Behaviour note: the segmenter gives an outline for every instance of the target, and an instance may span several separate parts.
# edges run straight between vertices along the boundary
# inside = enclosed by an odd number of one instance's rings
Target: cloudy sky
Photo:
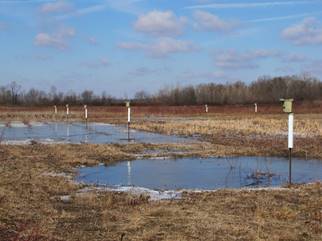
[[[292,74],[309,73],[320,78],[322,77],[322,0],[278,0],[274,1],[256,0],[93,0],[56,1],[35,0],[0,0],[0,86],[15,80],[25,88],[34,87],[47,90],[53,85],[62,91],[91,89],[98,93],[104,91],[115,96],[132,96],[134,92],[142,89],[152,92],[162,87],[213,82],[224,83],[239,80],[250,82],[259,76],[268,75],[272,76]]]

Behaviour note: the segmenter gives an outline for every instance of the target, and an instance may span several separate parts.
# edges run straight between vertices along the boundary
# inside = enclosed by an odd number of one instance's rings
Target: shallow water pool
[[[45,143],[53,143],[57,142],[70,143],[92,143],[96,144],[109,143],[123,143],[128,142],[127,127],[100,123],[90,123],[86,125],[83,123],[68,123],[64,122],[56,123],[45,123],[33,122],[28,125],[18,122],[14,122],[9,125],[11,126],[0,125],[0,137],[3,143],[13,144],[28,143],[33,140]],[[191,142],[193,139],[158,134],[140,131],[131,130],[130,137],[133,142],[148,143],[178,143]]]
[[[139,160],[124,162],[120,162],[114,165],[105,166],[101,165],[93,167],[87,167],[79,168],[79,174],[76,180],[89,184],[103,185],[114,188],[125,186],[133,186],[159,190],[201,189],[206,190],[225,188],[257,187],[280,186],[288,182],[288,160],[283,158],[245,157],[239,157],[237,158],[209,158],[205,159],[187,158],[172,160]],[[293,182],[300,183],[307,183],[322,180],[322,161],[293,159]]]

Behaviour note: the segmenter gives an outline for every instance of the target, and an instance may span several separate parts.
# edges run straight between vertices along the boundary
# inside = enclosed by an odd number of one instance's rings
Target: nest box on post
[[[288,115],[288,140],[289,158],[289,185],[293,184],[292,183],[292,154],[294,134],[294,116],[292,108],[293,99],[280,99],[281,102],[283,102],[283,112],[287,113]]]
[[[292,113],[293,111],[292,109],[293,99],[280,99],[281,102],[283,102],[283,112],[288,113]]]

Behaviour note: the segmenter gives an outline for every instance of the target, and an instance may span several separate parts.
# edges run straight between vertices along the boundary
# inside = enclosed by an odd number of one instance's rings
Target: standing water
[[[101,123],[90,123],[86,125],[83,123],[40,123],[32,122],[29,124],[25,124],[21,122],[13,122],[8,126],[0,124],[0,139],[5,143],[27,143],[33,140],[46,143],[56,142],[73,143],[92,143],[96,144],[111,143],[122,143],[127,142],[127,128],[125,127]],[[146,143],[180,143],[192,141],[191,139],[174,136],[164,135],[141,131],[131,130],[130,136],[135,142]]]
[[[76,180],[88,184],[93,184],[102,185],[114,188],[122,186],[133,186],[159,190],[199,189],[237,188],[246,187],[256,187],[279,186],[287,183],[288,177],[288,160],[283,158],[245,157],[240,157],[236,158],[209,158],[205,159],[187,158],[171,160],[138,160],[126,162],[121,162],[114,165],[90,167],[84,167],[79,169],[79,175]],[[293,181],[296,183],[307,183],[322,180],[322,161],[312,160],[308,161],[299,159],[293,159]]]

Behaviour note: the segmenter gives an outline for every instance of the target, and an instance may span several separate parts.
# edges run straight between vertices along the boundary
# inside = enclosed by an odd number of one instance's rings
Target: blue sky
[[[46,90],[55,85],[60,91],[92,89],[97,93],[104,91],[118,97],[132,96],[137,90],[145,90],[153,93],[161,87],[215,82],[224,83],[240,80],[248,83],[260,76],[268,75],[272,76],[307,73],[322,78],[322,0],[275,0],[222,1],[208,0],[91,0],[57,1],[35,0],[0,0],[0,85],[5,85],[12,81],[16,81],[26,89],[33,87]]]

